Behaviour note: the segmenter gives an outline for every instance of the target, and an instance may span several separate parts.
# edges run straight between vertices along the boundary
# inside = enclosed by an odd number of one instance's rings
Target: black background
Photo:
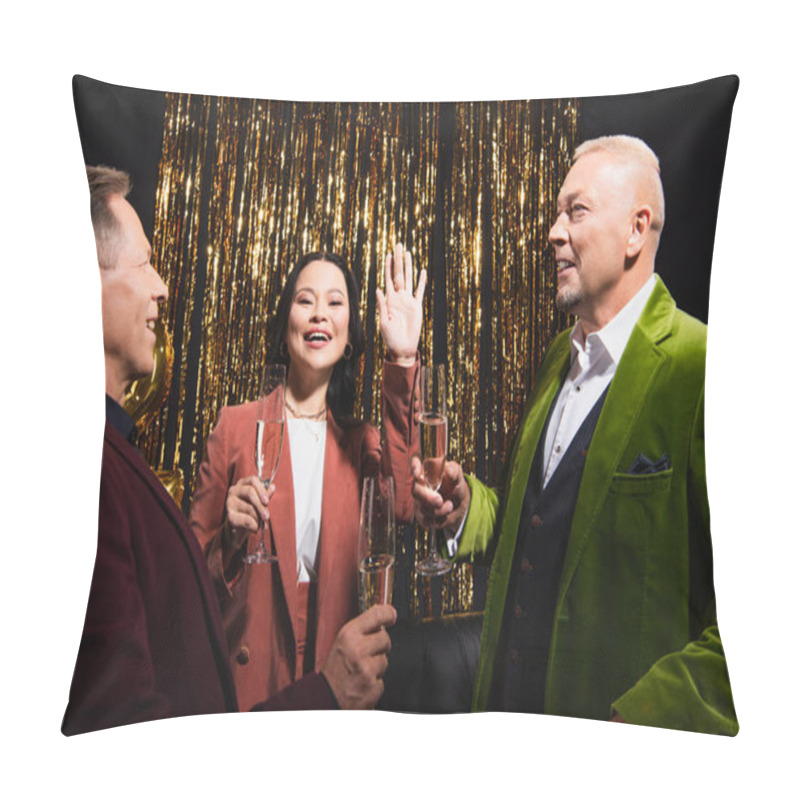
[[[666,222],[657,259],[657,269],[681,309],[707,322],[709,281],[718,206],[732,106],[740,81],[733,75],[687,86],[637,94],[583,98],[579,100],[580,141],[604,135],[625,133],[645,140],[660,158],[666,204]],[[149,239],[153,237],[155,196],[166,98],[163,92],[116,86],[76,75],[73,82],[76,111],[85,164],[112,166],[130,173],[134,185],[129,200],[138,212]],[[446,130],[453,107],[442,104],[442,128]]]

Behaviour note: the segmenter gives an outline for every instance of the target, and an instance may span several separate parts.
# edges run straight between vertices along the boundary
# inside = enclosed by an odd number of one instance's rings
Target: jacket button
[[[527,573],[533,570],[533,566],[530,561],[527,557],[523,557],[520,564],[520,571],[523,573]]]
[[[238,664],[244,666],[249,662],[250,658],[250,651],[246,646],[242,646],[239,650],[236,655],[236,660]]]
[[[531,518],[531,527],[536,528],[540,527],[543,523],[542,518],[538,514],[534,514]]]

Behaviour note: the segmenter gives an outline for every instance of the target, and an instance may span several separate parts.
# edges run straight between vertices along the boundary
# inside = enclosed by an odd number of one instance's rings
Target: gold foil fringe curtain
[[[171,291],[166,317],[176,345],[171,395],[148,434],[143,450],[153,466],[183,468],[190,499],[206,439],[223,405],[243,402],[255,397],[267,348],[266,325],[290,267],[308,250],[328,250],[341,254],[359,275],[367,349],[359,369],[357,414],[380,424],[380,384],[383,360],[374,291],[383,284],[383,257],[400,241],[412,251],[416,271],[425,266],[429,277],[420,350],[424,362],[447,353],[451,451],[464,467],[491,483],[499,478],[499,467],[508,450],[542,350],[567,321],[554,310],[554,264],[547,237],[559,188],[576,142],[578,109],[575,100],[450,104],[353,104],[293,103],[167,94],[153,246],[156,262]],[[462,564],[443,580],[442,609],[445,613],[473,609],[473,569]],[[416,613],[430,612],[430,582],[409,578]],[[434,319],[435,297],[437,310],[446,309],[446,319]],[[440,135],[443,118],[452,134]]]
[[[494,486],[501,480],[502,464],[511,447],[525,401],[532,387],[533,372],[549,342],[568,322],[555,308],[555,266],[548,235],[554,217],[556,199],[577,139],[577,103],[565,100],[531,102],[468,103],[455,105],[452,178],[447,192],[445,266],[447,301],[448,406],[451,411],[450,452],[463,467]],[[473,608],[470,566],[466,565],[443,581],[443,610],[447,612]]]

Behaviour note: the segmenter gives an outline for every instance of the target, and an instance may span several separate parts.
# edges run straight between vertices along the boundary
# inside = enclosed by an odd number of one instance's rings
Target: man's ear
[[[650,231],[653,217],[653,213],[652,208],[648,205],[642,205],[636,209],[632,217],[631,224],[631,228],[626,250],[626,255],[629,260],[637,257],[644,246]]]

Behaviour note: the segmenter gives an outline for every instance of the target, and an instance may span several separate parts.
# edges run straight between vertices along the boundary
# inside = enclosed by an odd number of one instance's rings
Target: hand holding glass
[[[362,490],[358,548],[359,590],[360,610],[364,612],[374,605],[391,603],[394,576],[395,556],[395,506],[394,485],[392,477],[364,477]]]
[[[265,369],[258,401],[258,411],[255,435],[255,450],[254,454],[257,474],[266,490],[274,479],[278,467],[282,446],[284,427],[284,395],[286,376],[284,365],[268,365]],[[275,563],[278,559],[268,551],[265,544],[265,525],[262,519],[260,526],[260,539],[255,551],[244,558],[246,565]]]

